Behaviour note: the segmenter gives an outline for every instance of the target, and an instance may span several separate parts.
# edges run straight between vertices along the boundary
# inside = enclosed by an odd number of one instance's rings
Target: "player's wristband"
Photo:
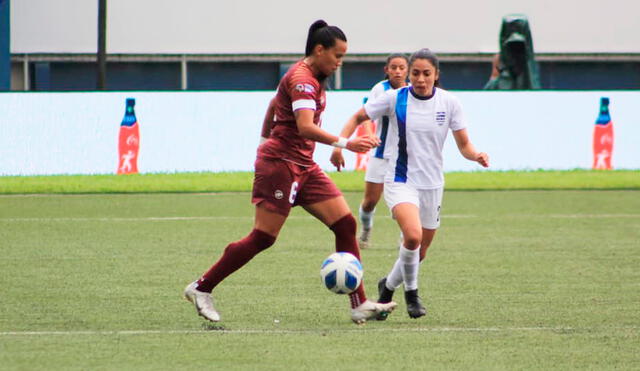
[[[261,136],[259,142],[259,144],[262,144],[268,140],[268,138],[264,137]]]
[[[341,148],[345,148],[347,147],[348,139],[343,137],[339,137],[338,141],[332,143],[332,146]]]

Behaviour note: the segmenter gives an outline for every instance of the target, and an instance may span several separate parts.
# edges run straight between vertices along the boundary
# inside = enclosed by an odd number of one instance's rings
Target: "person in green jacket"
[[[484,89],[489,90],[520,90],[539,89],[540,85],[538,69],[534,56],[533,42],[530,30],[528,18],[524,15],[508,15],[503,17],[500,35],[500,53],[493,63],[493,70],[490,81],[485,85]]]

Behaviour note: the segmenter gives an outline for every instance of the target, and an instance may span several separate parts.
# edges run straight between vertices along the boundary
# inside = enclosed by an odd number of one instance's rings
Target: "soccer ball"
[[[338,294],[348,294],[356,290],[362,281],[363,273],[363,269],[359,260],[352,254],[345,252],[336,252],[327,257],[322,264],[320,272],[322,281],[327,288],[331,291]]]

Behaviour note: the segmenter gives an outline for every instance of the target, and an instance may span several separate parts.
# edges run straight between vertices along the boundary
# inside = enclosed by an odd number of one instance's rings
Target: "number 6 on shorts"
[[[291,186],[290,192],[289,201],[291,204],[294,204],[297,193],[298,183],[297,181],[294,181]]]

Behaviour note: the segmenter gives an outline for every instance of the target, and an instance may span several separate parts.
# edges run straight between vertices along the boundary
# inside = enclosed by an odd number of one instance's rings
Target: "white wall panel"
[[[119,125],[123,117],[126,97],[136,97],[135,111],[140,125],[141,143],[138,166],[141,172],[164,172],[252,170],[264,111],[273,92],[112,92],[104,93],[0,93],[0,175],[75,174],[115,173],[118,159],[117,146]],[[640,92],[455,92],[461,99],[468,120],[471,139],[478,148],[491,154],[492,170],[561,169],[590,168],[592,159],[591,146],[593,127],[598,114],[600,96],[609,96],[615,135],[613,163],[614,168],[640,169]],[[328,107],[323,117],[323,128],[337,134],[344,123],[359,107],[366,92],[329,92]],[[449,136],[444,155],[446,171],[481,170],[478,165],[464,159],[457,151],[453,138]],[[333,170],[328,160],[332,148],[318,143],[315,159],[324,169]],[[354,169],[355,156],[346,151],[347,169]]]
[[[343,29],[349,40],[349,51],[353,53],[386,53],[394,51],[410,52],[425,46],[441,53],[497,52],[498,33],[502,16],[511,13],[523,13],[528,15],[531,23],[536,51],[547,53],[640,53],[640,2],[625,0],[537,0],[444,1],[407,0],[400,3],[386,0],[361,1],[325,0],[317,3],[301,2],[297,0],[255,1],[192,0],[179,2],[166,0],[108,0],[108,28],[107,47],[109,53],[221,53],[303,53],[307,27],[316,19],[323,18]],[[12,25],[12,53],[92,53],[96,52],[97,0],[14,0],[11,7]]]

